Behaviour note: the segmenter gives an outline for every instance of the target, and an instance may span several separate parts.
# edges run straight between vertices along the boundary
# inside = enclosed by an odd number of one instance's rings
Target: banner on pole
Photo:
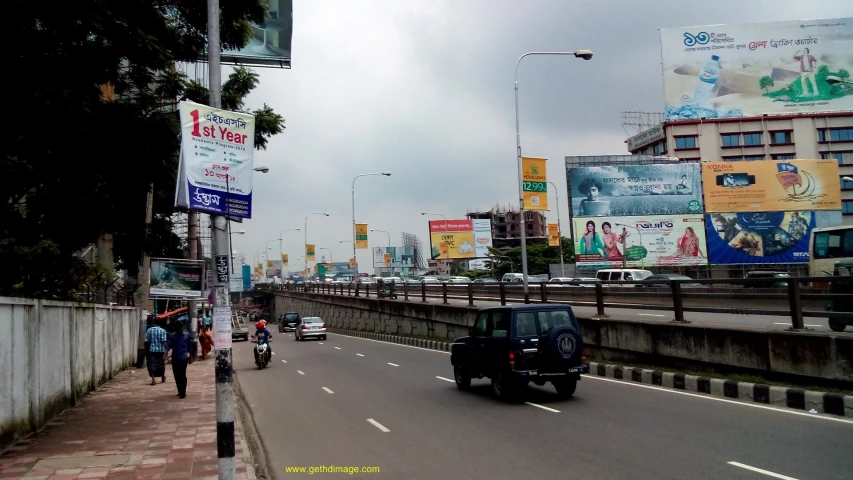
[[[368,249],[368,224],[355,224],[356,242],[356,249]]]
[[[548,210],[547,185],[546,163],[547,159],[542,158],[522,157],[522,185],[524,210]]]

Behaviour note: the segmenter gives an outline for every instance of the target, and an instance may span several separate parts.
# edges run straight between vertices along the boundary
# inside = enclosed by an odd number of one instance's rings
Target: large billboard
[[[410,246],[402,246],[398,247],[373,247],[374,267],[409,268],[415,268],[414,253],[414,247]]]
[[[441,220],[429,222],[431,253],[431,259],[459,259],[482,258],[488,256],[488,250],[492,245],[491,221],[487,219],[466,219],[462,220]]]
[[[696,266],[708,264],[704,218],[701,213],[688,215],[657,215],[633,217],[610,217],[574,218],[574,242],[576,263],[587,267],[608,268],[620,268],[625,260],[627,267],[681,266]],[[625,248],[621,243],[625,234]]]
[[[211,108],[205,105],[184,101],[180,105],[181,143],[175,204],[192,210],[238,218],[251,219],[253,164],[255,119],[253,115]]]
[[[705,209],[706,213],[743,212],[764,212],[806,210],[841,210],[839,169],[836,160],[763,160],[757,161],[723,162],[702,162],[702,172]]]
[[[250,24],[251,36],[246,46],[238,50],[223,50],[221,54],[221,62],[226,63],[232,63],[243,65],[275,66],[285,68],[291,68],[291,56],[293,25],[293,13],[292,0],[266,0],[264,2],[268,9],[268,16],[262,24]]]
[[[203,284],[205,269],[204,261],[181,260],[177,259],[152,258],[150,268],[149,297],[156,298],[172,298],[195,299],[204,297]]]
[[[789,212],[714,213],[706,215],[707,242],[711,264],[808,263],[810,234],[817,225],[815,212],[807,211],[793,211]]]
[[[570,168],[569,172],[573,217],[614,216],[637,216],[665,214],[699,214],[703,212],[700,165],[696,163],[681,162],[660,164],[599,166]]]
[[[823,112],[853,109],[853,91],[841,84],[828,83],[831,76],[849,80],[848,66],[853,62],[853,18],[686,27],[660,29],[666,120],[749,117],[773,113],[792,113]]]

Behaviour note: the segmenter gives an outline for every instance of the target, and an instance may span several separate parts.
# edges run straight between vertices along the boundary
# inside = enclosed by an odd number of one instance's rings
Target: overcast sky
[[[704,2],[683,0],[294,0],[293,60],[291,70],[258,69],[262,82],[246,103],[252,109],[267,103],[286,118],[287,131],[271,140],[266,151],[256,152],[255,164],[269,166],[269,174],[255,174],[253,218],[234,228],[247,230],[245,235],[234,235],[234,249],[245,254],[248,262],[284,229],[303,228],[306,212],[329,212],[330,217],[310,216],[307,242],[333,249],[333,261],[346,261],[352,254],[352,245],[338,243],[352,238],[351,180],[360,173],[392,171],[392,177],[363,177],[356,180],[356,221],[390,232],[392,245],[401,245],[401,231],[417,234],[428,251],[427,219],[420,212],[436,212],[449,218],[464,218],[467,210],[518,204],[514,129],[513,72],[519,55],[531,51],[593,50],[595,58],[587,62],[568,57],[536,57],[524,59],[519,72],[521,140],[524,155],[548,158],[548,178],[557,185],[563,234],[569,236],[564,159],[566,155],[628,154],[619,113],[625,110],[662,112],[659,29],[668,27],[853,16],[851,0],[717,0]],[[302,267],[303,232],[284,232],[284,253],[289,253],[292,271]],[[370,250],[359,250],[359,270],[372,272]],[[388,241],[385,233],[370,233],[370,246],[386,246]],[[557,221],[553,193],[548,220]],[[319,249],[317,259],[329,251]]]

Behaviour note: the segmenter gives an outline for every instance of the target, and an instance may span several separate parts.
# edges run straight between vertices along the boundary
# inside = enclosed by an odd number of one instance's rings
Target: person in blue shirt
[[[271,333],[266,327],[266,321],[262,319],[256,323],[256,331],[252,338],[254,340],[258,339],[256,340],[260,343],[267,343],[267,360],[270,361],[272,353],[270,343],[271,337]]]
[[[168,338],[166,351],[162,354],[165,360],[171,350],[173,359],[171,361],[173,374],[178,391],[177,396],[182,399],[186,397],[187,378],[186,373],[189,362],[193,342],[190,334],[184,331],[184,327],[182,322],[176,322],[174,326],[174,333]]]

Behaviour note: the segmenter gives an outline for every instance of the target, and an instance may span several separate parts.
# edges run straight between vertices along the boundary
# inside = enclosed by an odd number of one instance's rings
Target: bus
[[[809,276],[813,277],[828,276],[832,275],[836,261],[844,260],[853,260],[853,224],[840,226],[817,228],[813,229],[810,240],[809,259]],[[815,286],[820,289],[827,285]]]

